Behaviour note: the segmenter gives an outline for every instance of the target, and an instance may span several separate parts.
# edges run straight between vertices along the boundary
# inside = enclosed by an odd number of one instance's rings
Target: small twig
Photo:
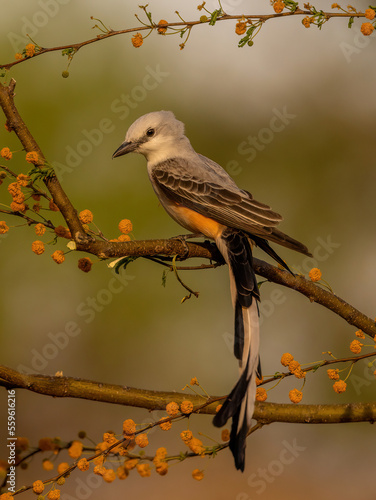
[[[173,258],[172,263],[173,270],[176,277],[178,281],[190,294],[190,296],[187,296],[183,298],[182,302],[190,297],[192,293],[197,299],[199,295],[199,292],[195,292],[182,281],[177,271],[177,269],[175,263],[177,256],[176,254]]]
[[[376,356],[376,352],[372,352],[353,357],[348,357],[329,360],[324,360],[314,364],[304,369],[305,372],[311,371],[315,371],[320,368],[326,366],[333,364],[340,363],[350,362],[354,364],[360,360]],[[268,378],[263,380],[258,385],[260,386],[269,383],[278,379],[282,379],[294,375],[294,373],[289,372],[278,373]]]
[[[111,30],[107,33],[101,34],[94,38],[77,43],[46,48],[42,48],[31,57],[33,58],[28,57],[5,64],[0,64],[0,68],[9,69],[14,66],[49,52],[62,51],[69,49],[74,49],[75,53],[83,47],[107,38],[114,36],[141,31],[155,29],[157,25],[147,25],[136,16],[142,26],[120,30]],[[312,11],[297,9],[293,12],[286,11],[279,14],[274,13],[266,15],[254,14],[229,15],[225,14],[217,18],[215,22],[244,19],[253,19],[265,22],[269,20],[274,19],[295,16],[312,16]],[[205,24],[198,20],[193,21],[185,21],[169,23],[163,25],[164,28],[183,27],[190,29],[195,26]],[[364,13],[329,12],[329,13],[324,12],[323,15],[327,18],[340,18],[365,17]]]

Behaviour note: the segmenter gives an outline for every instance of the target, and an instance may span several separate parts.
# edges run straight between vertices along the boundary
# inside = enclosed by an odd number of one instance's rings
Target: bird
[[[234,353],[239,365],[239,378],[212,421],[215,426],[221,427],[232,418],[229,445],[237,469],[244,472],[245,462],[246,439],[250,428],[255,406],[256,390],[256,378],[262,378],[259,351],[259,308],[260,294],[253,266],[253,247],[258,246],[287,270],[292,272],[270,245],[269,241],[307,255],[311,255],[306,246],[277,229],[282,217],[267,205],[255,200],[249,191],[241,189],[224,169],[214,161],[196,152],[185,134],[185,125],[170,111],[153,111],[138,118],[127,130],[125,139],[113,154],[112,159],[130,153],[137,153],[146,157],[148,175],[156,195],[167,213],[180,225],[195,235],[200,235],[214,241],[229,269],[231,295],[235,318],[234,325]]]

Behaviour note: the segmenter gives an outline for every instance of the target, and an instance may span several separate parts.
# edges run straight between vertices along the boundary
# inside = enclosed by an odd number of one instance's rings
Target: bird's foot
[[[184,246],[185,250],[184,258],[188,255],[189,251],[188,245],[186,244],[187,240],[195,238],[199,238],[204,237],[204,235],[200,233],[190,233],[188,234],[180,235],[169,238],[171,240],[177,240],[181,242]]]

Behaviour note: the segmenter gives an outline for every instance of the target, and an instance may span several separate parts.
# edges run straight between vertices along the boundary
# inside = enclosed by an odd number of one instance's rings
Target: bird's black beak
[[[137,147],[138,144],[133,142],[123,142],[117,150],[113,153],[112,158],[113,159],[117,157],[121,156],[134,151]]]

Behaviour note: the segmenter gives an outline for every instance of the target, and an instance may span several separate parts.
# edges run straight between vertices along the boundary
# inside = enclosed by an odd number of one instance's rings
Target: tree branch
[[[46,178],[45,183],[68,226],[75,242],[77,250],[95,255],[102,259],[126,256],[154,256],[158,255],[173,256],[177,255],[182,260],[190,258],[201,258],[223,263],[223,259],[215,245],[209,242],[199,243],[188,242],[182,243],[179,239],[118,242],[111,242],[95,239],[84,232],[76,211],[63,189],[56,176]],[[310,302],[315,302],[324,306],[343,318],[350,324],[361,330],[372,338],[376,338],[376,323],[358,310],[334,294],[309,281],[302,276],[294,276],[269,264],[258,259],[254,259],[255,272],[270,281],[295,290],[309,298]],[[14,90],[16,82],[12,79],[9,86],[0,85],[0,103],[7,119],[7,128],[15,132],[27,152],[36,151],[42,160],[42,164],[46,163],[44,156],[35,140],[22,119],[14,103]]]
[[[225,397],[212,397],[208,399],[198,395],[188,395],[183,393],[145,390],[118,385],[95,382],[88,380],[66,377],[22,374],[4,366],[0,366],[0,384],[7,388],[26,389],[30,391],[54,397],[64,397],[85,399],[100,402],[144,408],[150,410],[164,410],[169,402],[174,401],[179,404],[184,400],[189,399],[193,404],[195,409],[199,408],[199,413],[213,415],[218,404]],[[298,423],[332,423],[376,421],[376,402],[327,405],[300,405],[256,402],[254,418],[263,424],[275,422]]]
[[[183,21],[159,24],[153,23],[149,25],[145,25],[121,30],[115,30],[109,29],[108,32],[103,32],[94,38],[77,43],[47,48],[42,47],[32,56],[33,58],[50,52],[72,50],[76,53],[80,49],[86,46],[104,39],[119,35],[143,31],[147,30],[149,31],[168,28],[175,29],[179,28],[184,29],[191,29],[195,26],[208,24],[210,20],[209,18],[205,21],[198,20],[192,21]],[[269,20],[294,16],[307,16],[314,17],[313,11],[298,8],[294,11],[269,14],[248,14],[229,15],[225,14],[217,16],[215,22],[234,20],[254,20],[263,23]],[[366,15],[361,12],[330,12],[316,11],[323,19],[328,20],[332,18],[346,18],[363,17]],[[4,64],[0,64],[0,68],[8,70],[12,67],[25,61],[31,59],[31,57],[27,57]]]
[[[12,78],[9,85],[0,85],[0,104],[7,119],[6,126],[7,130],[15,132],[26,152],[37,151],[39,160],[38,166],[44,166],[47,162],[39,146],[21,117],[14,103],[15,90],[16,81]],[[67,223],[72,235],[76,241],[87,242],[92,239],[83,229],[80,221],[74,208],[55,175],[51,177],[47,177],[44,181],[47,188],[51,194],[55,203],[58,207]]]

